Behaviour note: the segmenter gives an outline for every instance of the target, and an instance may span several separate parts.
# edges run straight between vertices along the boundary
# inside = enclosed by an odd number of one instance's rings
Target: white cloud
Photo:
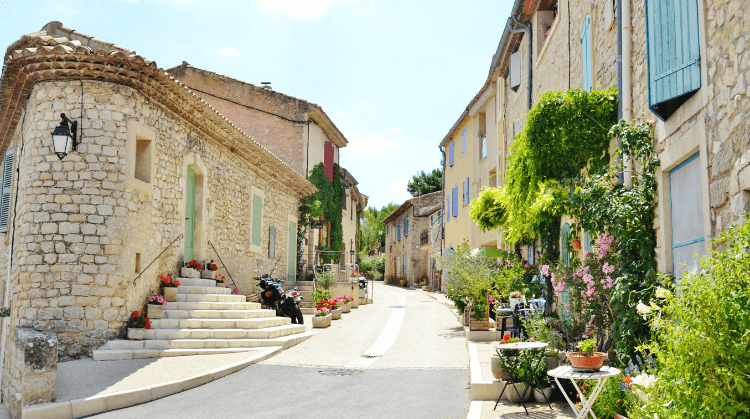
[[[345,152],[364,153],[378,153],[389,150],[398,149],[402,147],[399,143],[380,137],[357,134],[348,136],[349,143],[344,150]]]
[[[402,133],[403,131],[403,130],[397,127],[395,127],[389,130],[392,133]]]
[[[258,4],[264,9],[280,12],[286,14],[295,19],[317,19],[322,17],[329,13],[329,10],[334,0],[258,0]],[[347,0],[336,0],[336,4],[342,4]]]
[[[344,115],[345,113],[344,111],[337,107],[335,109],[335,115]]]
[[[240,52],[239,54],[234,47],[226,47],[221,49],[220,49],[216,52],[220,55],[228,56],[232,57],[236,57],[240,56]]]
[[[389,190],[392,192],[405,192],[407,191],[408,179],[399,179],[395,181],[389,186]]]

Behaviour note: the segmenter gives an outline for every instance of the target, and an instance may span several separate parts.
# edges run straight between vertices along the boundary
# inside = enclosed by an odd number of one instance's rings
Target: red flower
[[[180,281],[174,281],[174,282],[179,288],[180,284],[181,286]]]
[[[146,330],[151,329],[151,324],[149,323],[147,323],[145,327]]]
[[[507,342],[505,341],[500,341],[499,344],[504,344]]]
[[[131,317],[138,317],[138,311],[133,311],[131,315],[133,316]]]
[[[160,275],[160,277],[163,281],[164,277],[165,279],[164,275]]]
[[[508,340],[510,339],[510,335],[511,334],[507,333],[503,336],[503,340],[507,341]]]
[[[166,278],[168,279],[164,279],[164,283],[166,284],[170,284],[171,280],[170,282],[170,279]]]
[[[141,313],[144,317],[145,315],[145,311],[142,311]]]

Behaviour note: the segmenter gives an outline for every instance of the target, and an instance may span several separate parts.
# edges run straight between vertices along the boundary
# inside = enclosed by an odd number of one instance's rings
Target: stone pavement
[[[535,403],[531,400],[527,405],[529,415],[527,416],[523,407],[517,404],[512,404],[504,400],[497,405],[497,409],[493,410],[496,401],[484,401],[472,402],[472,409],[476,403],[481,403],[481,411],[479,416],[469,414],[468,419],[566,419],[574,419],[575,417],[572,411],[566,402],[552,402],[552,411],[545,403]]]

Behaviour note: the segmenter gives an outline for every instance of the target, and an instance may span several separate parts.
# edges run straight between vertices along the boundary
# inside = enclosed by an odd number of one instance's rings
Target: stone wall
[[[19,186],[13,266],[11,274],[11,327],[27,327],[57,333],[61,361],[85,356],[106,341],[122,335],[130,312],[143,307],[146,295],[158,290],[158,274],[175,273],[183,254],[183,240],[179,240],[133,284],[135,277],[165,248],[184,231],[186,173],[189,164],[198,174],[196,193],[196,259],[217,259],[206,241],[211,240],[234,277],[240,293],[248,293],[254,284],[251,280],[253,267],[269,270],[273,262],[267,259],[269,226],[276,226],[276,255],[282,258],[276,271],[285,276],[289,218],[296,220],[298,202],[291,190],[262,174],[211,138],[196,138],[168,111],[131,88],[105,82],[85,81],[82,100],[80,81],[38,82],[30,96],[22,129],[24,150],[19,159]],[[83,143],[62,161],[53,153],[50,133],[59,122],[60,111],[81,122]],[[250,195],[253,187],[265,195],[261,253],[250,251]],[[134,181],[133,140],[150,139],[153,149],[150,182]]]

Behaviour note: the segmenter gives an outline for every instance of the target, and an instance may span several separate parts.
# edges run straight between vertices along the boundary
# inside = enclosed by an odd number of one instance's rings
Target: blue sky
[[[71,28],[134,50],[165,69],[186,61],[195,66],[255,84],[270,81],[274,90],[320,104],[351,143],[342,150],[340,162],[358,179],[361,192],[370,196],[370,205],[380,207],[390,202],[400,203],[411,197],[406,190],[406,182],[419,170],[430,170],[440,165],[438,144],[485,81],[492,56],[497,46],[512,5],[512,0],[399,0],[274,0],[210,1],[206,0],[0,1],[0,43],[5,48],[26,33],[37,31],[50,21],[56,20]]]

